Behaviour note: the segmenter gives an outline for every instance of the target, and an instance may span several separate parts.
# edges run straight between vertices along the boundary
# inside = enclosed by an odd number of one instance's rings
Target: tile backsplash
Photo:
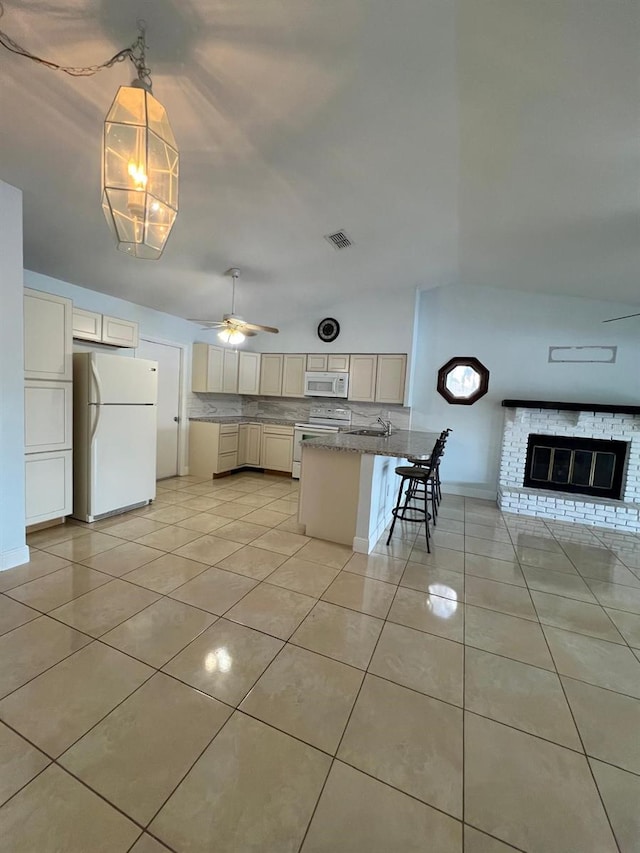
[[[390,420],[397,429],[410,429],[410,408],[397,405],[360,403],[337,399],[313,398],[314,399],[261,397],[217,394],[191,393],[188,400],[188,417],[225,416],[269,416],[303,422],[308,419],[311,407],[320,405],[337,406],[350,409],[352,413],[352,425],[365,426],[375,423],[379,416]]]

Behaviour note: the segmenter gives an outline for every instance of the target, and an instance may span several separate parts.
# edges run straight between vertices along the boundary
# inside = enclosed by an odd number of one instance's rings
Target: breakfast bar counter
[[[302,441],[302,455],[299,521],[306,526],[306,535],[346,545],[361,553],[371,553],[390,520],[399,484],[394,468],[406,462],[407,457],[430,455],[439,433],[399,430],[389,436],[355,434],[347,432],[332,433]]]

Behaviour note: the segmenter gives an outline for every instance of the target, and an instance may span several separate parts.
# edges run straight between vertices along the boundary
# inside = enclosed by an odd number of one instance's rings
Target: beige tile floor
[[[216,482],[182,477],[160,483],[155,505],[90,526],[73,523],[31,535],[32,563],[0,574],[0,846],[15,853],[109,853],[174,851],[348,853],[502,853],[512,849],[537,853],[636,853],[640,848],[640,536],[503,515],[489,502],[445,496],[430,555],[416,526],[398,529],[390,548],[381,543],[369,557],[304,536],[296,521],[297,483],[280,478],[244,472]]]

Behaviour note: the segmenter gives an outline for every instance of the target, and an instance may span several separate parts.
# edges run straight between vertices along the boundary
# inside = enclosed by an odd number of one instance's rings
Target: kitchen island
[[[399,484],[394,468],[405,463],[408,456],[429,455],[440,433],[399,430],[388,436],[355,435],[347,432],[333,433],[303,441],[299,519],[306,527],[306,535],[346,545],[361,553],[370,553],[390,520]]]

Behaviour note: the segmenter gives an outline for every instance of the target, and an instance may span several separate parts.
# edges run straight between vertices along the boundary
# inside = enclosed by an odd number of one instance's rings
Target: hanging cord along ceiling
[[[138,19],[137,24],[139,33],[136,40],[99,65],[85,66],[65,66],[33,54],[0,29],[0,46],[17,55],[22,56],[48,68],[75,77],[87,77],[114,66],[128,58],[136,69],[137,77],[129,87],[121,86],[110,109],[104,124],[102,167],[102,203],[103,211],[120,250],[138,258],[157,259],[162,253],[178,212],[178,179],[179,157],[177,146],[164,107],[153,97],[150,70],[146,63],[145,21]],[[4,14],[4,6],[0,0],[0,19]]]

